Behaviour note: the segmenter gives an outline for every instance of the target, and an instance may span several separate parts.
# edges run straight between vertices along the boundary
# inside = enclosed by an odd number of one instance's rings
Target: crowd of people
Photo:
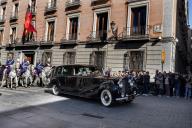
[[[157,70],[155,74],[155,81],[154,85],[156,89],[155,94],[160,95],[165,95],[169,97],[169,96],[184,97],[187,99],[190,99],[192,95],[192,77],[190,74],[185,74],[173,73],[169,72],[169,73],[164,72],[162,73]]]
[[[113,73],[111,73],[111,69],[109,68],[105,73],[106,76],[119,77],[127,77],[131,80],[132,80],[134,85],[136,86],[138,90],[138,94],[144,95],[148,96],[147,95],[151,94],[160,96],[160,97],[164,95],[168,97],[174,96],[177,97],[184,97],[187,99],[191,99],[192,97],[192,75],[184,74],[183,76],[182,74],[169,72],[170,73],[156,71],[155,76],[152,78],[151,77],[149,73],[150,72],[144,71],[135,72],[133,71],[120,71]],[[151,82],[152,79],[154,82]]]

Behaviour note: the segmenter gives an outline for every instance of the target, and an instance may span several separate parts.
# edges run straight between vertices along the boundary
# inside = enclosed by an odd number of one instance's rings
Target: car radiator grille
[[[121,82],[123,82],[121,84],[123,85],[121,89],[120,88],[121,97],[126,97],[124,96],[131,95],[133,91],[133,90],[128,81],[127,78],[123,78]]]

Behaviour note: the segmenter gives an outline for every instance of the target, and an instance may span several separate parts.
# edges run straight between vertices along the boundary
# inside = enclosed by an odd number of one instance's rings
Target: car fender
[[[99,88],[98,95],[100,95],[101,91],[105,89],[111,90],[109,91],[111,92],[113,96],[117,96],[116,95],[118,92],[117,86],[115,85],[113,81],[108,81],[101,83]]]
[[[49,87],[51,87],[55,84],[60,87],[61,85],[59,81],[55,78],[53,79],[52,79],[49,85]]]

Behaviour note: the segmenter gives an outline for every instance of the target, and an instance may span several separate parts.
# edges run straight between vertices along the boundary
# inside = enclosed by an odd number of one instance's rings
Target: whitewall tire
[[[107,89],[105,89],[101,91],[100,98],[102,104],[107,107],[112,105],[113,100],[111,92]]]
[[[57,96],[60,94],[59,89],[57,85],[53,85],[52,89],[52,93]]]

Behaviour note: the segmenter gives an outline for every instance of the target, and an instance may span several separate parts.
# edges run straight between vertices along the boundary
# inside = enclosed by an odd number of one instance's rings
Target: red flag
[[[30,32],[37,32],[33,25],[31,24],[32,18],[32,13],[31,12],[27,12],[25,19],[24,27],[25,29],[25,35]]]

